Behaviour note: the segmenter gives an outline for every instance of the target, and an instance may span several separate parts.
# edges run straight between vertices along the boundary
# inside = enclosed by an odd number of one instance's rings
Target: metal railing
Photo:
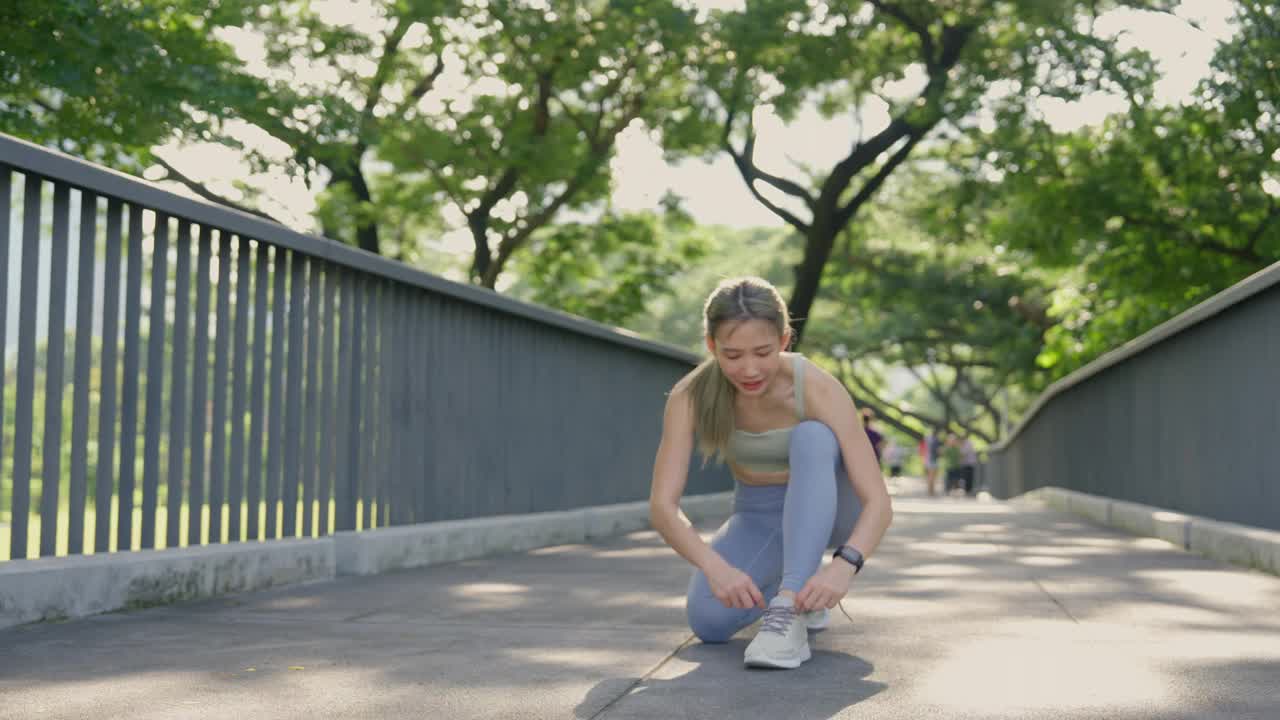
[[[303,234],[236,211],[181,197],[134,178],[0,134],[0,409],[0,559],[315,536],[340,531],[463,517],[556,510],[645,498],[667,388],[697,360],[693,355],[597,324],[436,277],[348,246]],[[691,465],[690,494],[727,488],[727,474]]]
[[[997,497],[1010,497],[1039,487],[1056,486],[1232,522],[1280,530],[1280,319],[1280,263],[1258,273],[1106,355],[1050,387],[1006,439],[991,449],[982,477]]]

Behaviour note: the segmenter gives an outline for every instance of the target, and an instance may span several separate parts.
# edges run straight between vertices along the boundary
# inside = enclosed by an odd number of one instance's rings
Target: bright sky
[[[616,181],[614,202],[617,209],[653,209],[668,189],[685,199],[685,206],[699,222],[737,227],[776,226],[782,223],[751,196],[730,160],[722,155],[710,163],[689,160],[673,167],[664,161],[660,150],[642,129],[634,127],[620,135],[614,167]],[[1158,59],[1165,77],[1157,87],[1157,101],[1174,102],[1184,97],[1206,73],[1215,43],[1229,35],[1230,0],[1184,0],[1176,14],[1201,26],[1199,30],[1179,18],[1132,11],[1113,11],[1102,16],[1096,27],[1101,34],[1120,34],[1120,48],[1144,47]],[[800,178],[797,166],[830,167],[834,157],[845,155],[857,135],[854,117],[824,119],[811,110],[787,126],[765,108],[755,115],[759,134],[757,163],[773,172]],[[315,199],[300,181],[288,179],[277,173],[251,177],[232,151],[216,147],[166,147],[159,154],[221,194],[236,196],[231,183],[237,180],[268,189],[274,205],[267,210],[299,230],[315,230],[310,214]],[[1063,130],[1094,123],[1124,106],[1116,97],[1092,96],[1076,103],[1042,102],[1039,107],[1049,122]],[[867,106],[862,112],[864,138],[889,120],[883,106]],[[741,6],[741,0],[686,0],[700,8],[732,8]],[[464,231],[449,237],[449,245],[470,246]],[[898,90],[909,93],[919,87],[907,79]],[[246,130],[247,142],[270,142]],[[350,12],[350,0],[343,0],[344,11]],[[318,0],[313,7],[327,4]]]

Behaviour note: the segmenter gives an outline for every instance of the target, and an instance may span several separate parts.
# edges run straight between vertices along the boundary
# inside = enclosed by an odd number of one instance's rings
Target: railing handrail
[[[607,325],[545,307],[528,304],[487,289],[453,281],[421,271],[358,248],[318,236],[294,231],[284,226],[232,208],[178,195],[147,180],[83,161],[56,151],[0,132],[0,162],[16,169],[151,209],[260,240],[354,269],[584,335],[685,362],[698,363],[698,356],[679,347],[643,338],[628,330]]]
[[[1132,357],[1280,283],[1280,261],[1259,271],[1107,353],[1050,385],[1037,399],[1009,434],[991,447],[992,451],[1003,451],[1030,423],[1049,400],[1095,375]]]

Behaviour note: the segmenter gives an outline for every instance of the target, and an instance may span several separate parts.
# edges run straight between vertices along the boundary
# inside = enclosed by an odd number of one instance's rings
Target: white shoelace
[[[789,629],[792,622],[796,619],[797,613],[794,607],[778,605],[772,605],[765,610],[760,632],[773,632],[779,634],[785,634]]]

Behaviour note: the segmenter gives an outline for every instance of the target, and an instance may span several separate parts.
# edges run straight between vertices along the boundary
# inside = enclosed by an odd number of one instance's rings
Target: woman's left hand
[[[796,607],[804,612],[835,607],[848,591],[855,572],[854,568],[842,560],[834,560],[827,563],[808,580],[796,597]]]

